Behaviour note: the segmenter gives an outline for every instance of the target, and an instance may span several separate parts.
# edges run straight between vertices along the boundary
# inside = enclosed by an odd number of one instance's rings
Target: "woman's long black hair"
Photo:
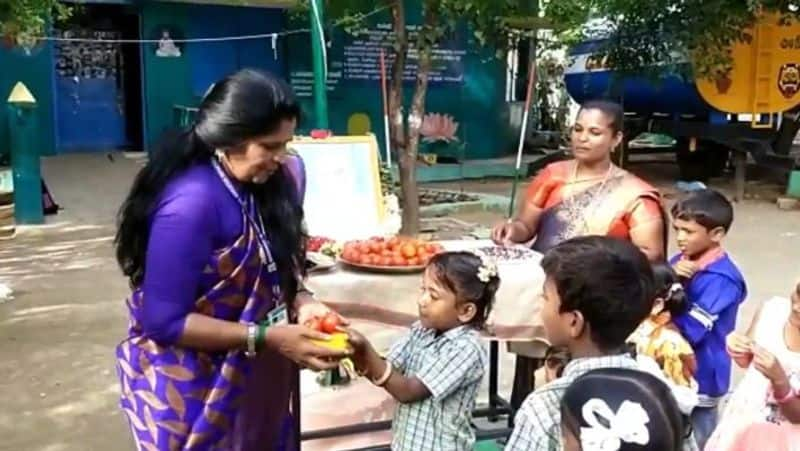
[[[129,279],[132,286],[139,286],[143,281],[147,246],[150,233],[150,218],[163,190],[174,177],[194,164],[208,164],[215,150],[234,148],[248,140],[275,132],[283,121],[300,119],[300,109],[289,86],[277,78],[262,72],[244,69],[215,84],[202,101],[193,126],[164,139],[153,154],[147,165],[138,173],[128,196],[118,212],[118,229],[115,240],[117,260],[123,272]],[[297,276],[305,274],[305,248],[306,236],[303,226],[303,211],[287,168],[280,168],[263,185],[247,184],[257,201],[271,244],[271,249],[279,271],[281,288],[287,302],[294,298],[297,288]]]

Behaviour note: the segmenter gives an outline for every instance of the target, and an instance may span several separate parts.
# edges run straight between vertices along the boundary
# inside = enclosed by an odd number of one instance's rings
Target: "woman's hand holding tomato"
[[[335,317],[338,325],[346,326],[350,323],[324,304],[315,300],[314,302],[307,302],[299,306],[297,311],[298,317],[298,323],[303,325],[313,330],[326,333],[331,333],[322,329],[322,324],[325,319],[329,317]]]

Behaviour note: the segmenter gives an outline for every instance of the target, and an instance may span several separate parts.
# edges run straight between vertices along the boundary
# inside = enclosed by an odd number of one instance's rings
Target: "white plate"
[[[317,252],[307,252],[306,259],[316,265],[308,270],[309,273],[325,271],[329,270],[336,266],[336,260],[324,254]]]

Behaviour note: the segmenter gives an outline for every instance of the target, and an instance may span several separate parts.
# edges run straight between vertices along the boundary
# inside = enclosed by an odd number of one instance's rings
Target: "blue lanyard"
[[[256,207],[256,203],[251,192],[247,201],[243,200],[238,192],[232,184],[229,178],[224,172],[217,161],[212,159],[212,165],[228,191],[240,205],[247,219],[253,227],[257,236],[260,250],[260,256],[268,271],[273,273],[277,268],[272,257],[263,220]]]

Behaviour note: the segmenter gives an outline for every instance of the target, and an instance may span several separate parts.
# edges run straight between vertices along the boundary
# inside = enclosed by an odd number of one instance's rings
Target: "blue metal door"
[[[61,41],[56,43],[55,50],[56,128],[56,144],[59,152],[90,151],[107,151],[125,147],[129,145],[126,133],[124,114],[124,93],[121,82],[123,68],[119,44],[92,42]],[[58,32],[62,37],[78,37],[99,40],[117,39],[121,37],[120,32],[95,30],[80,28],[72,28]]]

